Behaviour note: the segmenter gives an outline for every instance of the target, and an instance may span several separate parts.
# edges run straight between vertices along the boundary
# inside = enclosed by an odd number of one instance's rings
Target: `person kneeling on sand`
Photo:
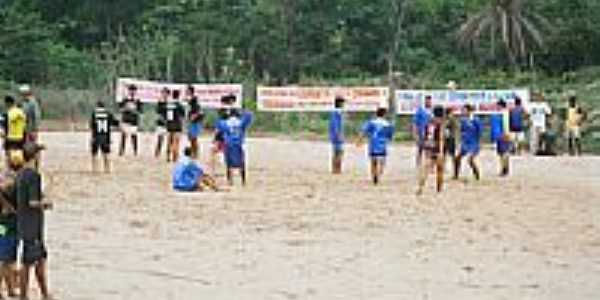
[[[172,182],[174,190],[180,192],[191,192],[202,191],[206,188],[209,188],[215,191],[223,191],[217,184],[215,179],[211,176],[205,173],[201,166],[191,158],[193,151],[189,146],[184,149],[184,156],[179,159],[174,168],[172,176]]]

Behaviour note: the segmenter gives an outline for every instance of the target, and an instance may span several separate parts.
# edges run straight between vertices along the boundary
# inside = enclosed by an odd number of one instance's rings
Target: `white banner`
[[[345,110],[350,111],[374,111],[379,107],[388,107],[389,88],[384,87],[257,87],[257,106],[260,111],[285,111],[290,112],[295,111],[316,112],[331,111],[334,107],[334,101],[337,96],[342,97],[346,100],[345,105]]]
[[[187,84],[165,83],[127,78],[119,78],[117,82],[116,91],[116,101],[119,102],[126,96],[129,85],[135,85],[137,88],[137,96],[143,103],[156,103],[160,97],[161,91],[165,87],[172,90],[181,90],[181,99],[184,99],[187,86]],[[243,86],[240,84],[192,84],[195,91],[195,95],[203,108],[218,108],[222,107],[221,100],[222,96],[233,95],[237,98],[233,107],[241,108],[243,93]]]
[[[521,98],[523,106],[527,107],[531,97],[529,89],[508,89],[506,90],[457,90],[453,91],[449,90],[397,90],[395,94],[397,113],[402,115],[414,113],[418,107],[422,105],[426,96],[431,96],[433,105],[440,105],[447,107],[461,108],[466,104],[470,104],[474,105],[477,113],[482,114],[491,113],[496,111],[496,104],[501,98],[507,103],[508,107],[512,107],[517,96]]]

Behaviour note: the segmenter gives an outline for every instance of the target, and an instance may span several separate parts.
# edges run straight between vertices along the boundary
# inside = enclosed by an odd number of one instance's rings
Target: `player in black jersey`
[[[167,132],[166,127],[166,111],[167,103],[170,95],[170,91],[168,88],[164,88],[161,92],[161,97],[157,103],[156,112],[157,116],[156,127],[157,142],[155,150],[155,157],[158,158],[162,151],[162,147],[165,136]],[[168,159],[169,154],[167,150],[166,154]]]
[[[198,145],[198,138],[202,131],[202,122],[204,118],[204,114],[202,110],[198,99],[195,95],[195,91],[193,85],[188,85],[186,93],[186,99],[188,103],[189,107],[187,118],[188,123],[187,128],[187,135],[192,153],[191,157],[197,159],[198,157],[199,146]]]
[[[180,90],[173,90],[171,100],[167,102],[165,111],[166,117],[165,116],[168,135],[168,153],[167,162],[171,161],[176,162],[178,161],[179,153],[180,136],[183,130],[183,123],[185,116],[185,111],[180,101]]]
[[[104,103],[99,100],[90,118],[91,140],[92,168],[92,172],[97,172],[97,155],[100,150],[103,154],[104,166],[104,171],[109,174],[110,171],[110,164],[109,157],[111,145],[111,140],[112,126],[118,126],[119,122],[114,118],[113,114],[106,109]]]
[[[138,128],[142,111],[142,103],[140,99],[136,97],[137,87],[131,84],[128,88],[128,96],[123,99],[119,105],[121,114],[121,128],[122,132],[119,156],[123,156],[125,152],[127,136],[130,136],[134,153],[137,157],[138,149]]]

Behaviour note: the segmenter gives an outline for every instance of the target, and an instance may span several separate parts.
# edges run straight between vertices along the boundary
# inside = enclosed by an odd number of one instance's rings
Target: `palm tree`
[[[459,44],[463,47],[476,44],[484,33],[489,32],[490,36],[491,50],[491,57],[496,57],[496,44],[497,35],[499,35],[509,60],[513,66],[517,66],[518,61],[526,58],[529,51],[529,39],[538,46],[544,48],[544,41],[543,36],[536,23],[544,25],[550,28],[549,22],[541,16],[532,12],[526,12],[524,6],[524,0],[490,0],[490,4],[462,25],[458,33]]]

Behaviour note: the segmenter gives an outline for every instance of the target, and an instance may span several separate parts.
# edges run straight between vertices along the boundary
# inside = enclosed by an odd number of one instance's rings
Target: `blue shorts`
[[[461,156],[472,155],[478,155],[480,151],[480,146],[478,145],[461,144],[461,148],[460,153]]]
[[[196,122],[197,123],[192,123],[188,125],[187,132],[189,138],[195,138],[199,137],[202,131],[202,126],[201,124]]]
[[[498,154],[501,155],[505,154],[511,151],[512,147],[512,143],[509,141],[507,141],[502,138],[501,138],[497,140],[496,145],[496,149]]]
[[[226,145],[225,148],[224,153],[225,163],[228,169],[229,168],[244,168],[245,166],[245,154],[244,150],[242,146],[230,146]]]
[[[17,258],[17,241],[16,237],[6,237],[6,236],[0,238],[0,262],[15,262]]]

